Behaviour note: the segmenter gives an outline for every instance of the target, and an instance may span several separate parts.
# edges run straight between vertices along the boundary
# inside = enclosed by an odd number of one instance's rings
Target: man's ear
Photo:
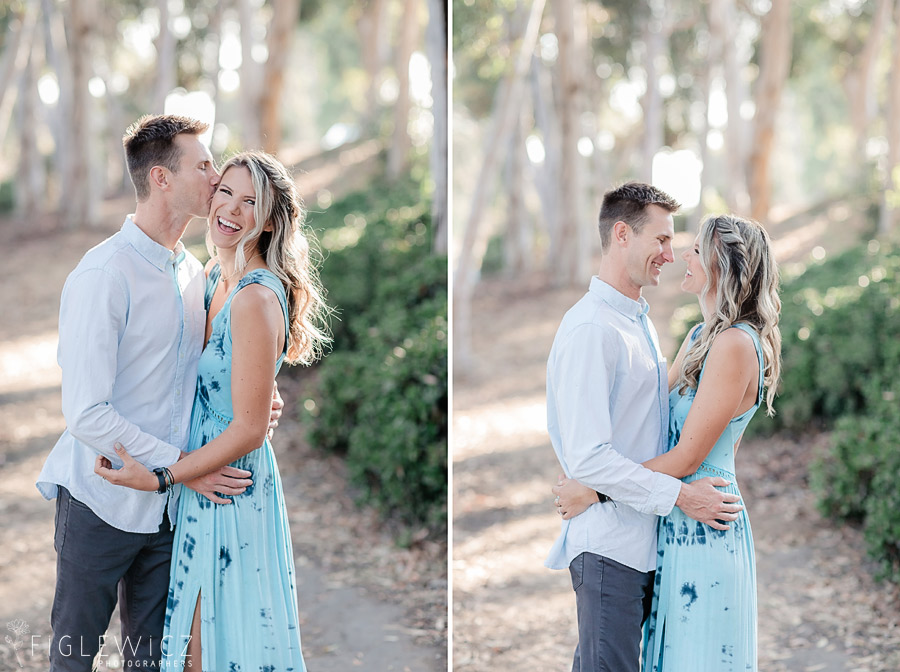
[[[613,241],[621,245],[626,245],[633,232],[631,228],[628,224],[621,220],[619,220],[613,225],[612,234]]]
[[[150,169],[148,177],[150,184],[156,186],[162,190],[166,190],[168,187],[168,172],[163,166],[155,166]]]

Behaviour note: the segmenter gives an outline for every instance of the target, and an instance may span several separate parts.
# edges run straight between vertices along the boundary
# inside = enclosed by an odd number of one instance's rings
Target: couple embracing
[[[326,311],[303,225],[304,212],[291,175],[273,155],[249,151],[230,158],[219,171],[201,137],[208,125],[188,117],[161,115],[142,118],[128,129],[122,141],[138,204],[118,232],[88,252],[67,279],[61,299],[58,358],[62,371],[62,408],[68,426],[47,459],[36,486],[47,499],[56,498],[55,538],[57,577],[51,619],[50,671],[90,671],[117,602],[120,608],[125,668],[180,670],[303,670],[293,556],[282,486],[269,435],[284,406],[274,382],[282,361],[310,363],[327,339],[322,320]],[[208,218],[207,246],[212,257],[205,270],[180,240],[194,216]]]
[[[545,564],[570,571],[576,598],[579,637],[572,672],[743,672],[756,670],[756,578],[752,535],[734,475],[734,457],[747,424],[763,402],[771,414],[780,365],[778,275],[768,235],[759,224],[729,214],[706,218],[692,247],[682,254],[687,266],[681,289],[698,296],[704,321],[689,332],[670,368],[662,356],[641,288],[658,284],[662,265],[673,262],[673,216],[680,204],[663,192],[647,184],[629,183],[604,194],[599,220],[603,256],[586,295],[565,314],[554,341],[547,367],[548,432],[565,474],[553,489],[563,528]]]

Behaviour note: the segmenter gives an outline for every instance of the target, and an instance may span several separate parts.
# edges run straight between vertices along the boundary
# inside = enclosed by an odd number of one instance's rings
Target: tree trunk
[[[93,148],[91,125],[91,99],[87,85],[92,74],[90,67],[91,29],[95,22],[95,9],[93,0],[80,0],[69,4],[69,29],[67,33],[69,40],[69,54],[72,67],[72,89],[71,112],[69,120],[69,132],[72,143],[67,168],[70,178],[65,182],[69,192],[63,194],[61,202],[65,203],[64,214],[66,227],[71,228],[87,227],[93,223],[96,207],[97,194],[92,176]]]
[[[8,44],[4,53],[0,84],[0,143],[5,139],[16,100],[17,87],[9,85],[19,79],[28,62],[35,34],[37,13],[33,3],[26,3],[25,8],[18,12],[19,28],[8,33]]]
[[[386,0],[367,0],[362,14],[358,22],[358,29],[361,40],[361,54],[364,68],[367,74],[368,86],[366,96],[366,108],[364,126],[370,127],[375,121],[378,97],[378,92],[382,82],[380,74],[386,62],[388,54],[385,25],[387,25],[387,11],[389,4]],[[436,0],[429,0],[429,7],[432,12]],[[446,30],[442,40],[446,45]],[[446,11],[446,2],[441,2],[444,6]]]
[[[410,109],[409,74],[409,63],[417,41],[419,22],[417,9],[419,5],[418,0],[403,0],[403,9],[400,20],[400,33],[395,53],[395,71],[398,82],[398,96],[393,109],[394,122],[391,143],[388,151],[387,170],[389,179],[396,180],[406,171],[411,144],[408,127]]]
[[[293,36],[295,32],[300,9],[300,0],[272,0],[273,12],[268,31],[268,59],[265,66],[264,81],[261,97],[261,127],[265,152],[276,153],[281,146],[281,125],[280,106],[284,83],[284,73],[290,52]]]
[[[898,198],[896,173],[900,167],[900,111],[900,0],[895,0],[893,23],[894,27],[894,38],[891,54],[891,67],[889,77],[889,98],[885,118],[888,147],[887,165],[885,169],[878,228],[878,234],[885,236],[893,229]]]
[[[750,160],[750,189],[752,206],[751,217],[764,224],[768,217],[771,197],[771,182],[769,174],[770,157],[774,142],[775,124],[784,85],[790,68],[792,40],[791,11],[790,0],[773,0],[771,10],[762,20],[760,69],[756,93],[756,112],[753,150]]]
[[[875,75],[877,60],[884,38],[885,26],[890,22],[891,0],[876,0],[875,11],[862,49],[854,60],[854,66],[846,72],[843,82],[850,108],[850,116],[856,135],[858,156],[862,162],[865,156],[865,148],[868,138],[868,128],[877,111],[877,90],[875,84]]]
[[[556,284],[560,286],[573,285],[584,281],[589,274],[590,252],[583,215],[582,162],[577,146],[580,136],[580,121],[583,108],[580,86],[583,80],[583,52],[580,38],[576,33],[576,11],[581,29],[585,28],[581,3],[576,0],[558,0],[553,3],[559,51],[557,64],[560,87],[560,119],[561,123],[560,148],[559,192],[561,197],[559,227],[559,258],[553,260]]]
[[[506,187],[507,200],[506,223],[504,239],[504,272],[511,277],[516,277],[531,269],[532,232],[530,219],[523,198],[525,192],[524,183],[525,135],[521,111],[514,120],[514,128],[511,134],[506,170]]]
[[[152,108],[152,113],[161,114],[165,112],[165,102],[167,97],[176,86],[175,39],[170,27],[170,20],[168,0],[158,0],[157,5],[159,12],[159,31],[156,41],[157,58],[156,79],[154,90]]]
[[[59,210],[59,204],[62,196],[71,193],[71,187],[68,182],[71,177],[70,165],[72,140],[70,136],[70,126],[72,93],[71,66],[68,51],[64,19],[57,3],[53,0],[41,0],[42,17],[44,22],[45,47],[49,64],[56,77],[59,90],[59,98],[51,114],[50,126],[54,137],[55,150],[53,158],[55,168],[53,172],[58,176],[59,182],[56,192],[57,197],[55,210]]]
[[[210,14],[209,23],[207,31],[207,42],[211,45],[205,56],[203,64],[203,70],[211,84],[211,97],[215,114],[212,132],[210,136],[210,146],[213,152],[217,154],[220,143],[224,149],[226,142],[220,142],[219,134],[216,129],[220,119],[220,112],[221,100],[218,74],[220,69],[219,62],[219,53],[221,46],[221,28],[226,2],[218,2]]]
[[[712,0],[710,7],[710,18],[716,15],[721,23],[721,27],[718,32],[722,39],[719,43],[721,49],[720,56],[724,71],[727,112],[727,125],[725,131],[725,148],[723,153],[726,161],[726,184],[725,193],[727,205],[734,213],[747,213],[750,206],[745,166],[747,158],[745,123],[741,115],[741,108],[744,102],[746,93],[742,75],[742,71],[745,64],[739,60],[741,52],[736,29],[738,25],[734,0]]]
[[[255,22],[255,14],[251,4],[251,0],[237,0],[238,10],[241,29],[240,33],[242,60],[240,71],[240,90],[239,95],[240,101],[241,131],[242,144],[245,149],[257,149],[261,147],[262,143],[259,114],[259,67],[252,57],[252,50],[254,43],[252,28]]]
[[[540,134],[544,149],[544,158],[543,165],[528,164],[531,169],[535,190],[539,198],[541,210],[540,226],[549,242],[546,249],[545,266],[552,267],[559,253],[559,185],[557,179],[559,160],[559,125],[553,100],[552,76],[539,57],[534,56],[532,60],[531,86],[532,90],[532,106],[536,129]]]
[[[44,201],[45,176],[43,170],[43,162],[37,146],[38,98],[36,73],[41,69],[39,31],[35,30],[33,39],[29,40],[31,46],[19,80],[19,126],[20,140],[19,163],[16,177],[17,191],[20,196],[17,205],[18,213],[26,223],[35,220]]]
[[[659,73],[657,69],[657,59],[665,53],[667,38],[663,30],[662,19],[654,8],[658,7],[658,3],[646,2],[648,17],[644,34],[645,56],[643,65],[646,73],[646,90],[642,102],[644,129],[640,164],[637,172],[640,180],[647,183],[652,182],[652,163],[654,157],[664,145],[664,125],[662,96],[659,87]]]
[[[711,44],[706,61],[701,65],[702,71],[699,77],[699,83],[700,97],[704,105],[704,112],[702,116],[701,127],[696,131],[699,139],[699,149],[701,165],[700,182],[700,200],[698,206],[690,216],[686,218],[686,231],[693,233],[699,231],[699,226],[704,213],[704,206],[703,202],[704,194],[709,186],[711,175],[709,163],[710,157],[708,141],[710,131],[709,114],[709,99],[712,81],[712,67],[714,51]]]
[[[500,102],[495,119],[495,124],[488,136],[488,143],[463,235],[463,240],[458,259],[454,287],[454,362],[457,370],[464,373],[471,365],[471,304],[476,276],[480,268],[486,246],[478,234],[482,211],[497,171],[500,149],[506,145],[512,125],[512,118],[519,108],[522,96],[523,80],[528,71],[537,41],[545,0],[533,0],[529,19],[515,64],[515,68],[508,81],[505,96]]]
[[[434,188],[432,207],[433,250],[438,254],[447,254],[449,247],[448,222],[448,58],[447,47],[448,5],[447,0],[428,0],[429,19],[426,31],[426,50],[431,65],[432,97],[433,102],[432,111],[434,122],[430,156],[430,165]]]

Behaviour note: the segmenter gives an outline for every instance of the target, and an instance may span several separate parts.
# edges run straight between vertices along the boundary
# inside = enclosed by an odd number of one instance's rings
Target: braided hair
[[[778,326],[781,303],[778,293],[779,276],[768,233],[759,223],[732,215],[720,215],[707,218],[702,225],[698,238],[700,262],[707,276],[707,281],[700,295],[701,306],[706,305],[706,297],[713,291],[715,295],[715,308],[711,314],[705,314],[705,323],[700,335],[687,351],[679,378],[679,392],[683,394],[689,388],[696,389],[704,362],[716,336],[737,323],[744,322],[753,327],[759,336],[763,352],[764,384],[767,389],[766,402],[768,415],[774,415],[773,403],[781,369],[781,334]]]
[[[283,282],[288,302],[289,332],[286,336],[288,343],[286,362],[309,364],[321,357],[323,348],[330,340],[326,323],[329,311],[324,299],[325,292],[319,280],[315,259],[318,255],[313,234],[304,227],[305,210],[293,179],[285,166],[272,155],[259,151],[247,151],[231,157],[221,168],[222,175],[233,166],[246,167],[250,173],[256,196],[254,207],[255,226],[243,239],[235,254],[235,269],[242,273],[254,251],[258,250],[269,269]],[[213,256],[211,239],[207,235],[207,246]],[[262,230],[268,222],[273,226],[271,231]]]

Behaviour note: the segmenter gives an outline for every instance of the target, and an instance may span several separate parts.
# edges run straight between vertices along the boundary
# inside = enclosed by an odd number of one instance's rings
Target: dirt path
[[[319,454],[305,442],[305,431],[294,418],[285,417],[274,441],[282,472],[293,535],[304,655],[312,672],[344,672],[354,669],[417,672],[435,672],[447,669],[446,545],[429,541],[401,550],[372,511],[355,507],[341,460]],[[43,462],[64,427],[60,411],[60,375],[56,360],[56,326],[60,292],[66,276],[88,248],[119,228],[122,216],[133,204],[126,200],[106,205],[102,227],[83,233],[52,234],[39,222],[24,236],[9,222],[0,222],[0,241],[8,252],[0,274],[0,453],[0,621],[4,637],[0,639],[0,670],[45,670],[49,644],[49,616],[55,581],[55,554],[52,546],[54,505],[42,499],[33,484]],[[301,402],[311,379],[283,373],[278,381],[287,402]],[[121,660],[115,649],[119,642],[115,620],[100,662],[100,669],[121,669]],[[202,234],[202,223],[194,222],[187,236],[197,241]],[[12,630],[17,621],[28,629],[17,640]]]
[[[542,563],[560,528],[549,490],[559,469],[545,430],[544,386],[546,357],[561,316],[586,290],[548,290],[546,278],[536,275],[524,281],[489,280],[480,286],[473,313],[476,370],[454,380],[453,461],[453,612],[454,616],[453,661],[455,672],[569,670],[576,640],[574,596],[567,573],[545,569]],[[900,590],[873,582],[860,533],[834,527],[817,515],[807,482],[807,461],[828,437],[812,436],[799,443],[780,440],[746,442],[739,452],[737,469],[754,529],[758,565],[760,670],[768,672],[895,672],[900,669]],[[796,218],[772,230],[781,264],[800,263],[815,244],[832,254],[858,235],[859,223],[848,217],[836,230],[822,217]],[[683,263],[665,268],[661,288],[646,292],[665,351],[671,355],[676,348],[667,327],[676,307],[685,303],[678,290]],[[681,235],[676,244],[684,250],[692,237]]]

